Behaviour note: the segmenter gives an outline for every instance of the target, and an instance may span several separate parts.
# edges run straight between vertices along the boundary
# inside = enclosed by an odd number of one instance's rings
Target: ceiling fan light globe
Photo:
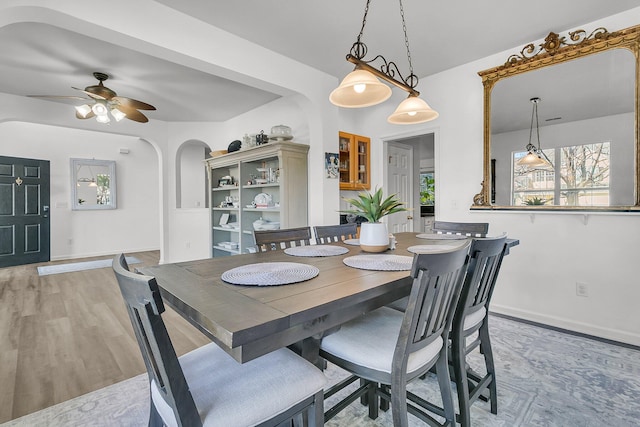
[[[97,102],[91,107],[91,108],[94,114],[98,116],[106,116],[108,112],[107,108],[103,103]]]
[[[378,104],[385,101],[390,97],[392,92],[390,87],[383,83],[375,76],[370,72],[360,69],[356,69],[347,75],[342,81],[338,88],[334,89],[331,93],[329,99],[336,106],[348,108],[357,108],[366,107]]]
[[[425,101],[418,97],[410,95],[409,97],[402,101],[394,112],[388,118],[388,122],[394,124],[414,124],[421,123],[436,119],[440,114],[431,108]]]
[[[126,114],[116,108],[112,108],[111,111],[110,111],[115,120],[118,122],[125,118],[126,118]]]
[[[106,115],[96,115],[96,121],[100,123],[108,123],[111,121],[109,117]]]
[[[87,116],[92,110],[91,106],[87,105],[89,104],[85,104],[80,106],[75,106],[75,108],[78,114],[84,118],[88,117]]]

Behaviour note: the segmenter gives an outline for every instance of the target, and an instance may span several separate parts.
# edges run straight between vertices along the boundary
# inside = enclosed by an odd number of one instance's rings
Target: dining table
[[[395,234],[395,248],[379,254],[372,254],[362,251],[358,245],[348,241],[331,243],[330,246],[340,247],[342,254],[326,256],[293,256],[282,250],[278,250],[165,264],[136,269],[140,273],[155,277],[164,302],[240,363],[244,363],[283,347],[295,346],[301,355],[317,364],[319,337],[348,321],[408,295],[412,284],[410,269],[397,270],[383,261],[390,257],[410,264],[417,246],[432,252],[450,251],[466,242],[467,238],[443,239],[421,233],[402,232]],[[279,285],[237,285],[222,279],[231,272],[248,267],[258,269],[280,263],[296,263],[299,267],[316,270],[316,276],[299,282]],[[358,269],[351,261],[367,258],[368,264]],[[510,246],[517,244],[518,240],[510,239]]]

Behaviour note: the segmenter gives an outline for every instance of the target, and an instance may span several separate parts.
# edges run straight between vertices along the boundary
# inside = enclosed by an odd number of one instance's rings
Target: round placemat
[[[234,268],[226,271],[221,275],[221,279],[226,282],[239,285],[267,286],[288,284],[300,282],[316,277],[319,273],[319,269],[313,266],[299,263],[281,262],[268,262],[262,263],[250,264]]]
[[[344,243],[348,245],[356,245],[356,246],[360,245],[359,239],[348,239],[344,240]]]
[[[395,255],[388,255],[357,255],[345,258],[343,261],[345,265],[355,268],[368,270],[389,271],[397,271],[410,270],[413,262],[413,258],[409,256]]]
[[[284,252],[289,255],[295,256],[306,257],[322,257],[340,255],[350,251],[346,248],[341,246],[325,245],[313,245],[309,246],[298,246],[290,248],[285,249]]]
[[[441,244],[435,245],[416,245],[408,247],[407,250],[410,252],[419,254],[428,253],[434,253],[447,252],[456,249],[460,247],[460,245],[446,244]]]
[[[467,236],[451,234],[440,234],[430,233],[428,234],[419,234],[416,236],[417,238],[435,240],[464,240],[470,238]]]

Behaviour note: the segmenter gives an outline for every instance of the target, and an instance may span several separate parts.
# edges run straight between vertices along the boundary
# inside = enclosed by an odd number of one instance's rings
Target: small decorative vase
[[[384,223],[370,223],[366,222],[361,224],[359,239],[361,249],[366,252],[383,252],[389,248],[389,236],[386,224]]]

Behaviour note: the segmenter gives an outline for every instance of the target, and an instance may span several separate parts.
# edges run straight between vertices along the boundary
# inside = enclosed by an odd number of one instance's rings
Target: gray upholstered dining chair
[[[488,234],[489,223],[457,222],[434,221],[432,229],[433,232],[439,234],[455,234],[476,237],[484,237]]]
[[[276,250],[285,249],[289,247],[301,246],[310,244],[311,236],[311,231],[309,227],[300,227],[294,228],[272,230],[264,230],[254,231],[254,236],[257,249],[260,252],[266,252],[272,250]]]
[[[320,226],[313,226],[316,243],[320,244],[343,241],[349,239],[356,238],[357,234],[357,223],[349,223],[345,224]]]
[[[492,238],[475,238],[472,242],[467,272],[452,324],[450,336],[451,344],[451,353],[450,364],[452,365],[458,398],[459,408],[458,422],[464,427],[470,427],[470,407],[488,387],[489,391],[491,412],[497,415],[497,391],[493,356],[488,327],[488,312],[490,302],[505,253],[508,249],[506,233],[501,236]],[[478,374],[467,362],[466,355],[479,346],[484,359],[485,375]]]
[[[320,355],[327,360],[352,373],[351,377],[325,392],[325,399],[357,379],[361,379],[361,387],[325,413],[325,422],[360,397],[365,397],[369,405],[369,418],[377,418],[379,398],[391,402],[394,427],[405,427],[408,423],[408,412],[433,425],[455,425],[455,412],[449,375],[447,344],[450,327],[466,269],[469,241],[452,252],[433,254],[415,254],[411,271],[413,282],[405,313],[386,307],[382,307],[341,326],[340,330],[323,338],[320,347]],[[443,403],[443,411],[406,390],[407,383],[429,371],[434,366],[436,371]],[[432,410],[446,418],[445,424],[441,424],[424,410]]]
[[[302,423],[304,413],[310,426],[323,424],[323,388],[326,382],[324,374],[311,364],[287,349],[281,349],[243,364],[238,363],[213,342],[177,358],[162,318],[164,306],[155,278],[129,272],[124,255],[118,255],[113,261],[113,267],[147,370],[150,383],[151,407],[149,426],[191,427],[206,426],[278,426],[293,419],[298,424]]]

